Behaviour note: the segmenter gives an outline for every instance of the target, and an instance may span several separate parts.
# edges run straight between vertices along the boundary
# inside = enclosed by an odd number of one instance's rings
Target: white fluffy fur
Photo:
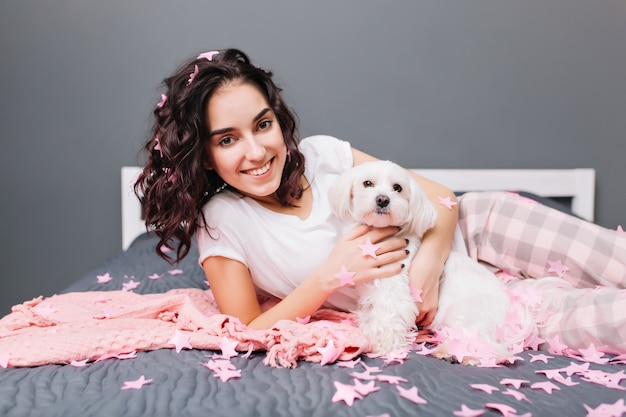
[[[535,331],[532,316],[521,308],[516,312],[523,330],[512,336],[503,337],[501,330],[511,306],[503,284],[487,269],[464,254],[452,253],[445,266],[440,286],[439,308],[430,329],[436,332],[441,340],[437,353],[438,357],[449,358],[455,355],[453,351],[456,341],[446,340],[446,335],[457,338],[459,334],[467,335],[467,340],[483,344],[478,350],[492,352],[493,360],[502,361],[511,356],[511,347],[523,345],[524,340]],[[330,201],[336,215],[348,224],[363,223],[377,227],[383,227],[393,225],[403,227],[399,235],[408,238],[411,258],[417,251],[423,234],[435,224],[438,212],[410,173],[391,161],[375,161],[361,164],[341,175],[330,191]],[[411,259],[405,259],[406,266],[398,276],[376,280],[359,286],[359,300],[357,312],[360,327],[370,338],[374,352],[385,353],[410,346],[415,334],[415,321],[418,311],[416,304],[410,294],[408,272]],[[462,363],[477,365],[479,358],[463,357]]]

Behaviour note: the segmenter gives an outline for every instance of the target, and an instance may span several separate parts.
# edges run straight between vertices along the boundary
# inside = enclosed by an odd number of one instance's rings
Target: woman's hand
[[[411,286],[418,290],[423,290],[420,294],[422,301],[417,303],[419,313],[416,319],[416,324],[425,327],[429,326],[433,321],[438,308],[440,279],[443,269],[443,263],[435,261],[436,258],[428,255],[427,250],[420,248],[412,262],[409,271],[409,281]]]
[[[356,227],[340,239],[333,249],[325,262],[317,268],[316,274],[322,281],[322,286],[332,292],[340,288],[342,284],[335,276],[344,269],[355,275],[351,278],[355,285],[371,281],[377,278],[385,278],[398,274],[402,269],[409,266],[402,263],[408,257],[407,242],[404,238],[392,237],[398,233],[397,227],[375,228],[363,225]],[[375,252],[375,258],[367,254],[365,250],[360,247],[367,245],[368,238],[372,245],[378,246]]]

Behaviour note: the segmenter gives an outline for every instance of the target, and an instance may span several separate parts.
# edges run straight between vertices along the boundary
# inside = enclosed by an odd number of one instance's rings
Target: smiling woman
[[[246,83],[233,83],[220,88],[210,99],[207,106],[207,119],[211,132],[205,148],[208,158],[207,168],[215,171],[229,185],[244,195],[252,196],[258,201],[270,206],[279,205],[274,194],[281,184],[283,168],[286,162],[287,148],[279,125],[265,98],[256,86]]]

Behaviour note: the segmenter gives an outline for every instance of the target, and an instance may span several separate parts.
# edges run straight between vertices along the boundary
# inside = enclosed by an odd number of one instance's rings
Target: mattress
[[[485,415],[579,416],[592,415],[592,410],[608,410],[619,416],[626,411],[626,364],[617,357],[592,363],[532,350],[523,352],[514,364],[493,368],[468,367],[450,363],[413,351],[406,356],[392,360],[362,355],[351,361],[339,361],[323,365],[317,362],[300,361],[295,368],[272,367],[264,364],[265,352],[242,352],[229,360],[236,376],[226,377],[205,365],[220,351],[172,348],[141,352],[127,358],[110,358],[81,366],[63,365],[48,365],[26,368],[0,368],[0,416],[324,416],[456,416]],[[155,255],[156,236],[146,233],[137,238],[128,249],[106,260],[62,292],[112,291],[121,289],[131,281],[141,284],[131,290],[139,294],[162,293],[175,288],[208,288],[203,272],[197,263],[197,250],[194,245],[189,256],[178,265],[172,266]]]

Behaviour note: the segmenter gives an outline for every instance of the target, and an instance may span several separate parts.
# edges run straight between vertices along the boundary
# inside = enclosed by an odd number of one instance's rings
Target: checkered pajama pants
[[[541,337],[552,338],[558,335],[561,342],[576,348],[587,348],[592,342],[596,348],[626,353],[626,265],[626,234],[611,230],[569,215],[513,193],[505,192],[472,192],[459,196],[459,224],[470,256],[494,270],[499,270],[522,279],[529,278],[559,277],[568,282],[564,286],[538,282],[536,286],[548,291],[561,301],[551,305],[552,314],[541,331]]]

